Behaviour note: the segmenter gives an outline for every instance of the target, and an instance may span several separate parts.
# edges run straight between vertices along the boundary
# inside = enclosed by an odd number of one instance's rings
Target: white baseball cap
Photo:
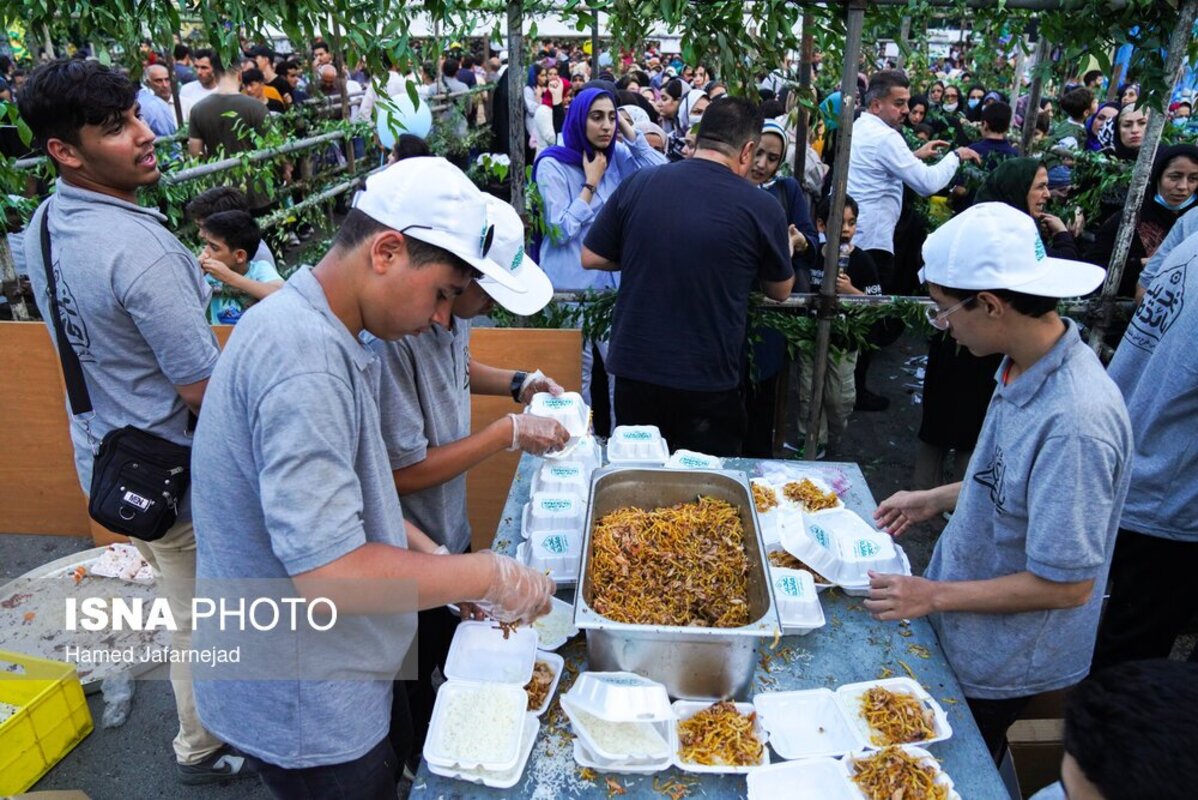
[[[1048,257],[1035,222],[1031,216],[1005,203],[988,202],[975,205],[948,221],[929,236],[923,246],[922,252],[925,265],[919,272],[920,280],[950,288],[972,290],[1005,289],[1043,297],[1077,297],[1087,294],[1102,284],[1106,272],[1098,266],[1077,261]]]
[[[367,178],[365,191],[358,195],[354,207],[378,222],[415,239],[447,250],[495,281],[514,290],[521,288],[517,279],[503,266],[488,256],[496,234],[494,224],[489,217],[486,197],[463,172],[446,160],[438,157],[406,158]]]
[[[523,316],[531,315],[541,310],[552,299],[553,289],[549,276],[525,253],[525,228],[519,216],[512,206],[488,194],[488,215],[496,227],[489,257],[499,263],[518,284],[517,288],[506,286],[487,276],[478,281],[481,288],[498,303],[510,312]]]

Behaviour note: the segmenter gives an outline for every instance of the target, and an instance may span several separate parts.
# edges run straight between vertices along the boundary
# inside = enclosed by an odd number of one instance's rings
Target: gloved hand
[[[509,451],[521,450],[537,456],[560,449],[566,445],[570,438],[569,434],[559,422],[553,419],[529,414],[509,414],[512,424],[512,443]]]
[[[478,601],[480,605],[485,606],[493,618],[501,622],[518,622],[529,624],[550,611],[552,597],[556,589],[554,582],[544,573],[523,565],[512,558],[489,550],[480,551],[491,558],[493,568],[491,581],[485,596]]]
[[[526,405],[530,402],[533,395],[539,392],[547,392],[554,396],[558,396],[564,393],[564,389],[553,379],[545,375],[539,370],[527,374],[519,392],[519,403]]]

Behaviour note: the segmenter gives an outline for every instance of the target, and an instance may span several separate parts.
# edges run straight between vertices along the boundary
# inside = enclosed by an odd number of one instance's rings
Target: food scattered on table
[[[860,705],[861,713],[872,731],[871,742],[879,747],[925,741],[935,737],[934,714],[916,696],[903,692],[894,692],[882,687],[874,687],[865,692],[861,697]]]
[[[820,489],[814,482],[807,478],[803,478],[799,481],[793,481],[784,485],[783,492],[786,498],[801,505],[806,512],[814,512],[837,507],[839,500],[835,492],[826,492]]]
[[[619,795],[623,795],[626,793],[626,789],[615,779],[608,776],[605,780],[609,798]]]
[[[437,751],[463,764],[494,762],[510,754],[511,740],[522,728],[525,711],[523,707],[510,702],[511,695],[499,684],[480,683],[452,693],[448,698],[438,733]]]
[[[599,749],[607,752],[626,754],[628,758],[648,758],[660,753],[665,746],[665,742],[652,724],[636,722],[616,722],[606,721],[580,710],[572,710],[572,713],[584,727]]]
[[[528,697],[528,710],[533,711],[540,708],[544,703],[551,688],[554,676],[553,668],[546,662],[538,660],[535,664],[531,679],[524,687]]]
[[[754,482],[750,485],[755,506],[758,513],[765,513],[779,505],[777,495],[774,489],[768,485]]]
[[[854,762],[852,779],[869,800],[947,800],[949,787],[936,783],[937,772],[932,766],[923,763],[899,747],[889,747],[877,753]]]
[[[745,536],[737,506],[709,497],[700,497],[698,501],[650,510],[627,507],[605,514],[596,524],[593,536],[589,578],[594,590],[591,606],[606,618],[622,623],[727,628],[749,624],[748,582],[749,564],[744,547]]]
[[[785,551],[771,551],[768,555],[769,562],[773,567],[803,570],[811,573],[816,583],[825,584],[833,583],[816,570],[808,565],[800,559]]]
[[[753,766],[761,762],[764,745],[755,734],[756,712],[745,715],[740,713],[732,701],[721,701],[685,720],[680,720],[677,725],[680,746],[679,755],[683,761],[708,766]]]
[[[14,716],[20,711],[20,707],[18,706],[3,702],[0,702],[0,724],[2,724],[9,719]]]

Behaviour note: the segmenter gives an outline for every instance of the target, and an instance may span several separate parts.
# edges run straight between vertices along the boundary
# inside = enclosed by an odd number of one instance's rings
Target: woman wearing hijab
[[[935,80],[929,87],[927,91],[927,98],[930,104],[937,107],[940,105],[945,91],[945,84],[940,80]]]
[[[1198,190],[1198,148],[1190,144],[1177,144],[1164,149],[1158,153],[1125,264],[1118,292],[1120,297],[1134,297],[1138,278],[1145,264],[1155,253],[1178,219],[1195,204]],[[1108,267],[1122,217],[1121,210],[1106,219],[1097,232],[1094,243],[1085,253],[1085,260],[1104,268]]]
[[[674,78],[668,82],[662,90],[660,96],[659,112],[661,116],[661,127],[669,134],[673,134],[679,129],[678,114],[684,94],[684,85],[681,80]],[[685,135],[684,129],[681,135]]]
[[[532,176],[541,198],[543,236],[534,236],[534,257],[559,291],[615,289],[618,285],[618,272],[582,269],[581,250],[586,235],[599,212],[623,179],[644,167],[665,164],[666,160],[629,121],[618,115],[615,93],[599,88],[585,88],[573,99],[563,125],[562,144],[545,149],[535,160]],[[583,396],[591,403],[592,372],[596,377],[602,374],[601,361],[597,364],[591,341],[584,341],[582,357]],[[597,430],[607,429],[601,418],[597,415]],[[617,141],[617,130],[623,141]]]
[[[980,123],[982,107],[986,96],[986,88],[980,84],[975,83],[969,86],[966,97],[966,102],[965,117],[969,122]]]
[[[1109,120],[1117,116],[1121,108],[1120,104],[1116,102],[1104,102],[1097,110],[1086,119],[1086,139],[1085,150],[1092,152],[1100,151],[1104,148],[1099,136],[1100,132]]]
[[[686,144],[686,137],[699,123],[703,114],[710,102],[705,91],[696,88],[683,96],[679,104],[675,120],[676,126],[671,136],[668,150],[669,160],[678,161],[686,157],[683,152]]]
[[[1117,95],[1121,104],[1126,105],[1135,105],[1138,100],[1140,92],[1140,85],[1137,83],[1125,83],[1119,86]]]
[[[1128,167],[1137,160],[1145,135],[1148,121],[1147,108],[1137,108],[1132,105],[1123,105],[1118,115],[1108,120],[1100,130],[1098,138],[1102,147],[1101,152],[1125,163]],[[1121,211],[1125,204],[1128,190],[1128,182],[1114,184],[1104,191],[1099,201],[1099,218],[1104,220]]]
[[[916,479],[920,486],[936,486],[946,482],[942,476],[949,451],[955,451],[952,473],[947,481],[960,480],[976,443],[995,385],[994,377],[1002,356],[977,357],[958,345],[949,333],[935,332],[931,338],[925,377],[922,413],[916,462]],[[977,193],[976,202],[1002,202],[1038,220],[1041,232],[1050,235],[1044,249],[1049,256],[1076,260],[1079,256],[1072,236],[1060,219],[1043,211],[1050,198],[1047,168],[1036,158],[1015,158],[1004,161],[993,170]]]

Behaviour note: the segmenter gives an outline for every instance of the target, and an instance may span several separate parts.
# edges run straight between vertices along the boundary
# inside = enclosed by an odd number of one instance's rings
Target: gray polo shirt
[[[76,417],[68,414],[78,476],[85,493],[90,489],[95,449],[108,431],[130,425],[182,445],[191,444],[186,433],[188,410],[174,387],[208,379],[220,353],[205,314],[211,292],[193,255],[165,228],[166,218],[155,210],[74,186],[60,178],[54,195],[39,206],[24,236],[24,263],[16,266],[28,273],[39,308],[43,310],[52,341],[56,343],[44,271],[40,232],[42,216],[48,212],[52,262],[62,320],[68,337],[80,361],[93,406],[93,414]],[[185,500],[179,518],[186,519],[191,513]]]
[[[392,471],[425,461],[429,447],[440,447],[468,437],[471,425],[469,369],[470,321],[454,318],[451,332],[435,324],[427,332],[390,342],[374,339],[369,344],[382,362],[379,402],[382,430]],[[466,511],[467,478],[464,472],[444,483],[403,496],[403,511],[407,519],[453,553],[464,553],[471,544],[471,532]]]
[[[1130,530],[1167,539],[1198,542],[1198,340],[1198,233],[1178,244],[1161,263],[1110,364],[1109,373],[1125,397],[1136,438],[1131,487],[1124,507],[1121,526]],[[1182,220],[1196,217],[1193,211]]]
[[[1085,677],[1089,670],[1105,581],[1131,473],[1132,434],[1122,397],[1070,320],[1064,320],[1068,330],[1049,352],[1007,386],[1001,381],[1010,358],[1000,364],[998,380],[952,519],[938,540],[925,576],[934,580],[959,581],[984,580],[1027,571],[1052,582],[1096,581],[1088,602],[1080,608],[1005,614],[950,612],[930,617],[950,662],[969,698],[996,699],[1020,697],[1070,686]]]
[[[308,269],[301,269],[277,292],[250,309],[236,327],[209,384],[193,450],[194,502],[199,587],[212,580],[283,579],[322,567],[371,541],[406,548],[403,520],[379,426],[377,401],[379,362],[332,313],[320,284]],[[356,677],[324,680],[195,680],[195,693],[200,720],[214,735],[261,759],[291,769],[347,762],[365,754],[388,733],[392,695],[391,679],[367,679],[362,676],[396,674],[415,632],[415,613],[401,615],[339,618],[337,630],[370,646],[323,654],[336,675],[352,670]],[[219,634],[198,626],[195,646]],[[301,652],[308,664],[320,662],[321,653]]]

